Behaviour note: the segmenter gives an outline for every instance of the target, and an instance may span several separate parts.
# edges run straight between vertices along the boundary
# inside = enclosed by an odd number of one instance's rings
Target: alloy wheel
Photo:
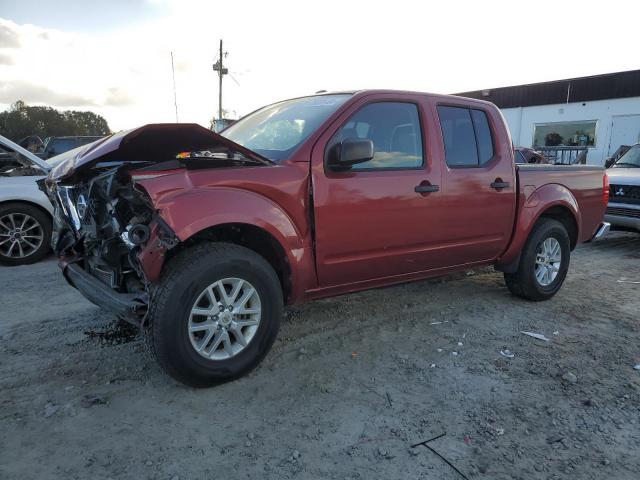
[[[556,278],[560,269],[562,258],[562,253],[560,243],[554,237],[550,237],[541,242],[536,253],[535,270],[536,281],[543,287],[549,286]]]
[[[198,354],[210,360],[225,360],[233,357],[242,351],[250,342],[257,332],[262,312],[260,297],[256,289],[248,281],[238,278],[225,278],[210,285],[198,296],[190,312],[188,327],[188,331],[191,344]]]
[[[18,259],[30,256],[40,248],[44,240],[44,231],[42,225],[33,217],[27,214],[15,212],[6,214],[0,218],[0,255],[5,257]]]

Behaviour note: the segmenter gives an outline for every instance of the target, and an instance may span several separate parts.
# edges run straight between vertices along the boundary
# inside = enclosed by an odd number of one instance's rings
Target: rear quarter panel
[[[534,225],[545,212],[554,207],[562,207],[568,210],[574,218],[578,230],[576,243],[585,242],[593,236],[603,219],[606,206],[603,200],[603,177],[605,172],[603,167],[581,166],[517,165],[518,187],[518,210],[513,239],[507,250],[500,258],[499,264],[507,264],[517,259]]]

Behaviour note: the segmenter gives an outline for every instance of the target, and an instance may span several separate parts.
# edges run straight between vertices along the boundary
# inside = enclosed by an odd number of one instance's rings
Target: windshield
[[[334,94],[307,97],[283,101],[263,108],[243,118],[219,134],[273,161],[279,161],[289,158],[296,148],[352,95],[346,94]]]
[[[613,166],[613,168],[640,168],[640,145],[635,145],[628,150]]]

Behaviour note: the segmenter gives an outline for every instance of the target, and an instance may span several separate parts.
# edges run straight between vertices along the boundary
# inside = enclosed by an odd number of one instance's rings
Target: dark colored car
[[[44,159],[47,159],[60,154],[103,138],[102,136],[64,136],[60,137],[50,137],[46,139],[43,151],[39,156]]]
[[[613,154],[612,156],[605,159],[605,168],[609,168],[613,166],[631,147],[630,145],[622,145],[618,147],[618,148]]]
[[[567,273],[571,251],[576,245],[607,233],[602,221],[609,189],[604,168],[585,166],[515,165],[510,137],[499,110],[492,103],[459,97],[395,91],[360,91],[292,99],[259,109],[218,134],[193,124],[150,125],[114,135],[92,145],[56,167],[46,181],[49,196],[56,205],[57,251],[65,278],[93,302],[148,330],[157,360],[171,376],[190,385],[202,387],[235,378],[251,370],[265,356],[276,338],[284,305],[430,277],[490,264],[503,271],[507,286],[514,295],[532,300],[547,300],[559,290]]]
[[[531,148],[525,147],[514,147],[514,160],[516,164],[547,164],[551,163],[542,153],[538,151]]]

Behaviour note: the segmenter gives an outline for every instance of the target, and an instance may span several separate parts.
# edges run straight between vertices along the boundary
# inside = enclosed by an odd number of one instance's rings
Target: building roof
[[[628,71],[583,77],[538,83],[481,90],[457,93],[455,95],[485,100],[492,102],[500,108],[507,108],[566,103],[633,97],[640,97],[640,70]]]

